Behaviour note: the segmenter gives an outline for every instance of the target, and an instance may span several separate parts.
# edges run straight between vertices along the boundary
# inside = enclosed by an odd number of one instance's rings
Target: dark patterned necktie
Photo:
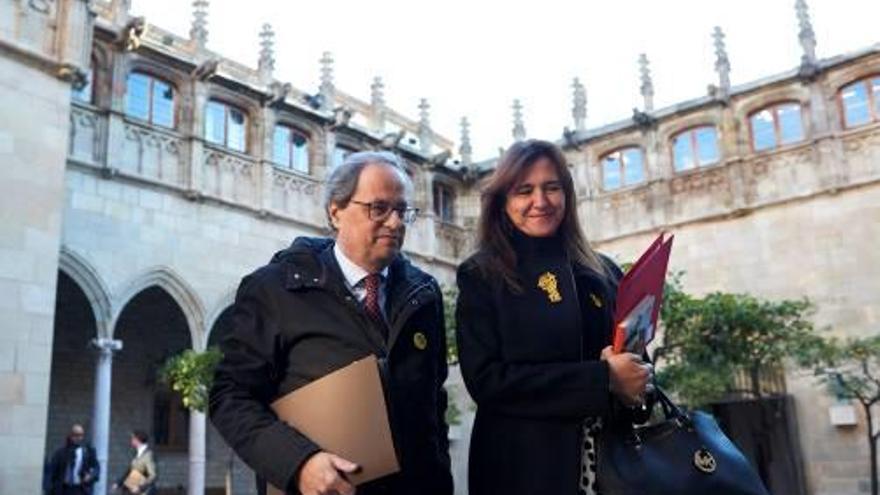
[[[364,279],[364,285],[366,293],[364,301],[364,307],[367,314],[373,321],[380,325],[384,326],[384,321],[379,303],[379,291],[381,278],[379,274],[369,274]]]

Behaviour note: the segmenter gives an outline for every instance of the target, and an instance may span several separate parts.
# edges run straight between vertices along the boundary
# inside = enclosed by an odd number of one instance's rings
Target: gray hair
[[[393,153],[386,151],[363,151],[349,154],[341,164],[332,169],[326,179],[324,194],[324,210],[327,216],[328,224],[333,228],[332,222],[329,215],[329,206],[334,203],[343,208],[348,205],[356,189],[361,172],[368,164],[384,164],[396,169],[407,194],[412,193],[413,185],[400,158]]]

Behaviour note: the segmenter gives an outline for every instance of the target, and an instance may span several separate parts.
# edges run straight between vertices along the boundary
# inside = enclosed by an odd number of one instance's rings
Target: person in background
[[[53,495],[91,495],[93,486],[98,479],[100,472],[95,450],[85,439],[85,431],[83,426],[79,424],[73,424],[64,445],[54,452],[48,465],[48,494]]]

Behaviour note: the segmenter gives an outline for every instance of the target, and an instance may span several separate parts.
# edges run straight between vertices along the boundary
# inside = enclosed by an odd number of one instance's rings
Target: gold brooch
[[[413,337],[413,342],[415,347],[419,350],[424,350],[428,347],[428,342],[427,338],[424,333],[420,332],[416,332]]]
[[[553,274],[549,272],[546,272],[539,277],[537,286],[547,293],[548,298],[551,303],[557,303],[563,300],[558,289],[557,277]]]

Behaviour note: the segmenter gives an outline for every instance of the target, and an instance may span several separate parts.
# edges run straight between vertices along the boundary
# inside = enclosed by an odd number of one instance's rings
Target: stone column
[[[190,410],[189,449],[189,462],[187,495],[204,495],[205,487],[206,451],[206,413]]]
[[[113,353],[122,349],[122,341],[105,338],[92,339],[92,344],[99,352],[96,368],[96,376],[94,388],[94,396],[92,420],[92,442],[96,450],[96,454],[100,467],[100,477],[95,486],[93,494],[98,495],[103,495],[107,493],[109,447],[110,433],[111,387]]]

